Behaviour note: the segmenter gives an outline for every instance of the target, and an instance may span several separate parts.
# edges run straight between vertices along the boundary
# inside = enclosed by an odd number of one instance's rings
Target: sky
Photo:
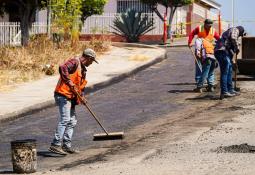
[[[255,36],[255,0],[234,0],[234,10],[235,26],[240,25],[244,26],[244,27],[249,35]],[[221,4],[222,5],[221,10],[221,14],[223,19],[225,20],[232,21],[232,0],[214,0],[217,2]]]

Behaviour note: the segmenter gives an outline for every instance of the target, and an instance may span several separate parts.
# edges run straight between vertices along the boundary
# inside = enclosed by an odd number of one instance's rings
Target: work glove
[[[215,69],[219,67],[219,65],[217,61],[216,60],[214,64],[216,65],[214,65]]]

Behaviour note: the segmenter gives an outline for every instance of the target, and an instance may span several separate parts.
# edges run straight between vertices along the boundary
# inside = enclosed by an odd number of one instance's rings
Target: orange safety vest
[[[212,54],[214,53],[214,49],[213,40],[214,42],[215,29],[212,27],[211,27],[209,32],[207,33],[204,28],[204,25],[200,25],[199,27],[199,31],[198,36],[199,38],[203,38],[203,45],[205,49],[207,54]]]
[[[87,81],[82,77],[81,68],[81,64],[79,58],[75,58],[77,59],[79,63],[77,68],[76,70],[73,74],[69,74],[70,79],[75,85],[79,93],[81,94],[82,91],[85,87],[87,83]],[[60,77],[56,87],[55,89],[55,93],[56,92],[63,95],[69,99],[72,99],[76,97],[74,93],[73,93],[68,85],[63,81],[61,77]]]

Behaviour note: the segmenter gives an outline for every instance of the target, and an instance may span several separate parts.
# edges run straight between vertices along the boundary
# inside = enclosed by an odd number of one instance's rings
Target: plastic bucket
[[[37,157],[36,144],[36,140],[32,139],[28,139],[26,140],[20,140],[12,141],[11,144],[12,160],[13,168],[13,172],[16,173],[31,173],[36,172],[37,164]]]

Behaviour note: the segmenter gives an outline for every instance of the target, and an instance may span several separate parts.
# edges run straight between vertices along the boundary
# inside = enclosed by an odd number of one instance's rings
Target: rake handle
[[[82,103],[88,110],[90,113],[94,118],[106,134],[109,135],[109,134],[102,124],[99,120],[97,116],[95,114],[91,109],[91,108],[88,103],[86,99],[86,102],[84,99],[86,98],[83,99],[79,93],[75,90],[74,91],[74,92]]]
[[[196,63],[199,68],[201,73],[202,73],[202,68],[198,61],[194,52],[190,46],[189,45],[189,49],[190,49],[194,59]]]

